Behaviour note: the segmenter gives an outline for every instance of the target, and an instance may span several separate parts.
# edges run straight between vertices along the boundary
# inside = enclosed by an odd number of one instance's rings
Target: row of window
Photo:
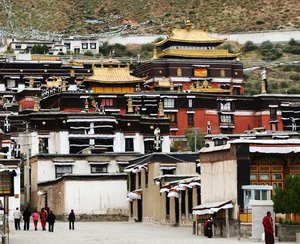
[[[96,49],[97,45],[96,43],[82,43],[82,49],[88,49],[89,44],[90,45],[90,49]],[[64,43],[64,44],[67,48],[68,49],[72,48],[71,47],[71,43]]]
[[[62,177],[65,174],[72,174],[73,170],[73,166],[71,165],[57,165],[55,168],[55,172],[56,178]],[[90,165],[91,171],[91,173],[108,173],[108,164],[92,164]],[[124,172],[124,168],[128,165],[119,164],[119,173]]]

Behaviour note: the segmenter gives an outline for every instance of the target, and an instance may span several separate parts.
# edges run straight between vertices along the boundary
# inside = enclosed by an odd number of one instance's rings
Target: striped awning
[[[210,202],[205,203],[197,206],[193,208],[193,214],[198,215],[213,214],[217,212],[222,209],[227,209],[232,208],[234,207],[231,200],[230,201],[226,201]]]

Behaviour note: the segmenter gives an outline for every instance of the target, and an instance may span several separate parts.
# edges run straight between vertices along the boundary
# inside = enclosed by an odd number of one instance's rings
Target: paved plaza
[[[111,222],[75,222],[75,231],[68,230],[68,222],[60,222],[56,221],[54,229],[54,232],[42,231],[39,224],[39,231],[34,231],[32,222],[29,231],[15,231],[13,227],[13,222],[11,222],[10,227],[9,243],[12,244],[65,244],[107,244],[158,244],[197,244],[201,243],[232,244],[249,244],[254,242],[247,240],[237,240],[237,238],[215,238],[209,239],[205,237],[193,235],[191,227],[173,227],[148,223]],[[283,244],[287,244],[289,242],[279,242]],[[255,242],[258,243],[265,243],[263,242]]]

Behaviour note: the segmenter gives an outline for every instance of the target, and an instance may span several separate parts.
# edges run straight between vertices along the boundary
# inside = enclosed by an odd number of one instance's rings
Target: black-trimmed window
[[[134,151],[134,142],[133,138],[125,138],[125,149],[126,153],[128,151]]]
[[[38,144],[39,148],[39,153],[48,153],[48,138],[39,138],[39,146]]]
[[[71,44],[69,43],[64,43],[64,44],[68,50],[69,49],[71,48]]]
[[[195,114],[191,113],[186,114],[188,115],[188,125],[193,126],[194,126],[194,115]]]
[[[227,114],[220,114],[220,122],[223,123],[233,123],[234,122],[233,117],[233,115]]]
[[[164,108],[174,108],[175,106],[175,99],[173,98],[164,98],[164,101],[163,105],[164,103]]]
[[[82,49],[88,49],[88,43],[82,43]]]
[[[112,98],[102,98],[101,101],[101,105],[104,105],[106,107],[113,107],[114,105],[114,99]]]
[[[191,108],[193,107],[193,99],[188,99],[188,107]]]
[[[91,173],[108,173],[108,164],[91,164]]]
[[[96,43],[90,43],[90,49],[96,49]]]
[[[73,166],[71,165],[57,165],[56,164],[55,169],[56,178],[62,177],[65,174],[72,174],[72,172]]]
[[[274,107],[270,108],[270,119],[273,120],[277,120],[277,108],[272,108]]]

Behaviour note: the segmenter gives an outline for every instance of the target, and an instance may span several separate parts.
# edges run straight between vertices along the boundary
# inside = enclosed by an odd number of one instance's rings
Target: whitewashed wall
[[[128,209],[128,203],[126,199],[127,195],[127,184],[126,180],[107,180],[103,181],[66,181],[65,190],[65,212],[68,213],[73,208],[76,214],[106,214],[127,213]]]
[[[233,200],[234,203],[237,202],[237,164],[236,160],[228,160],[224,161],[209,163],[201,163],[201,191],[202,203],[209,202],[222,201]],[[236,211],[233,211],[234,215],[233,217],[236,218]]]

